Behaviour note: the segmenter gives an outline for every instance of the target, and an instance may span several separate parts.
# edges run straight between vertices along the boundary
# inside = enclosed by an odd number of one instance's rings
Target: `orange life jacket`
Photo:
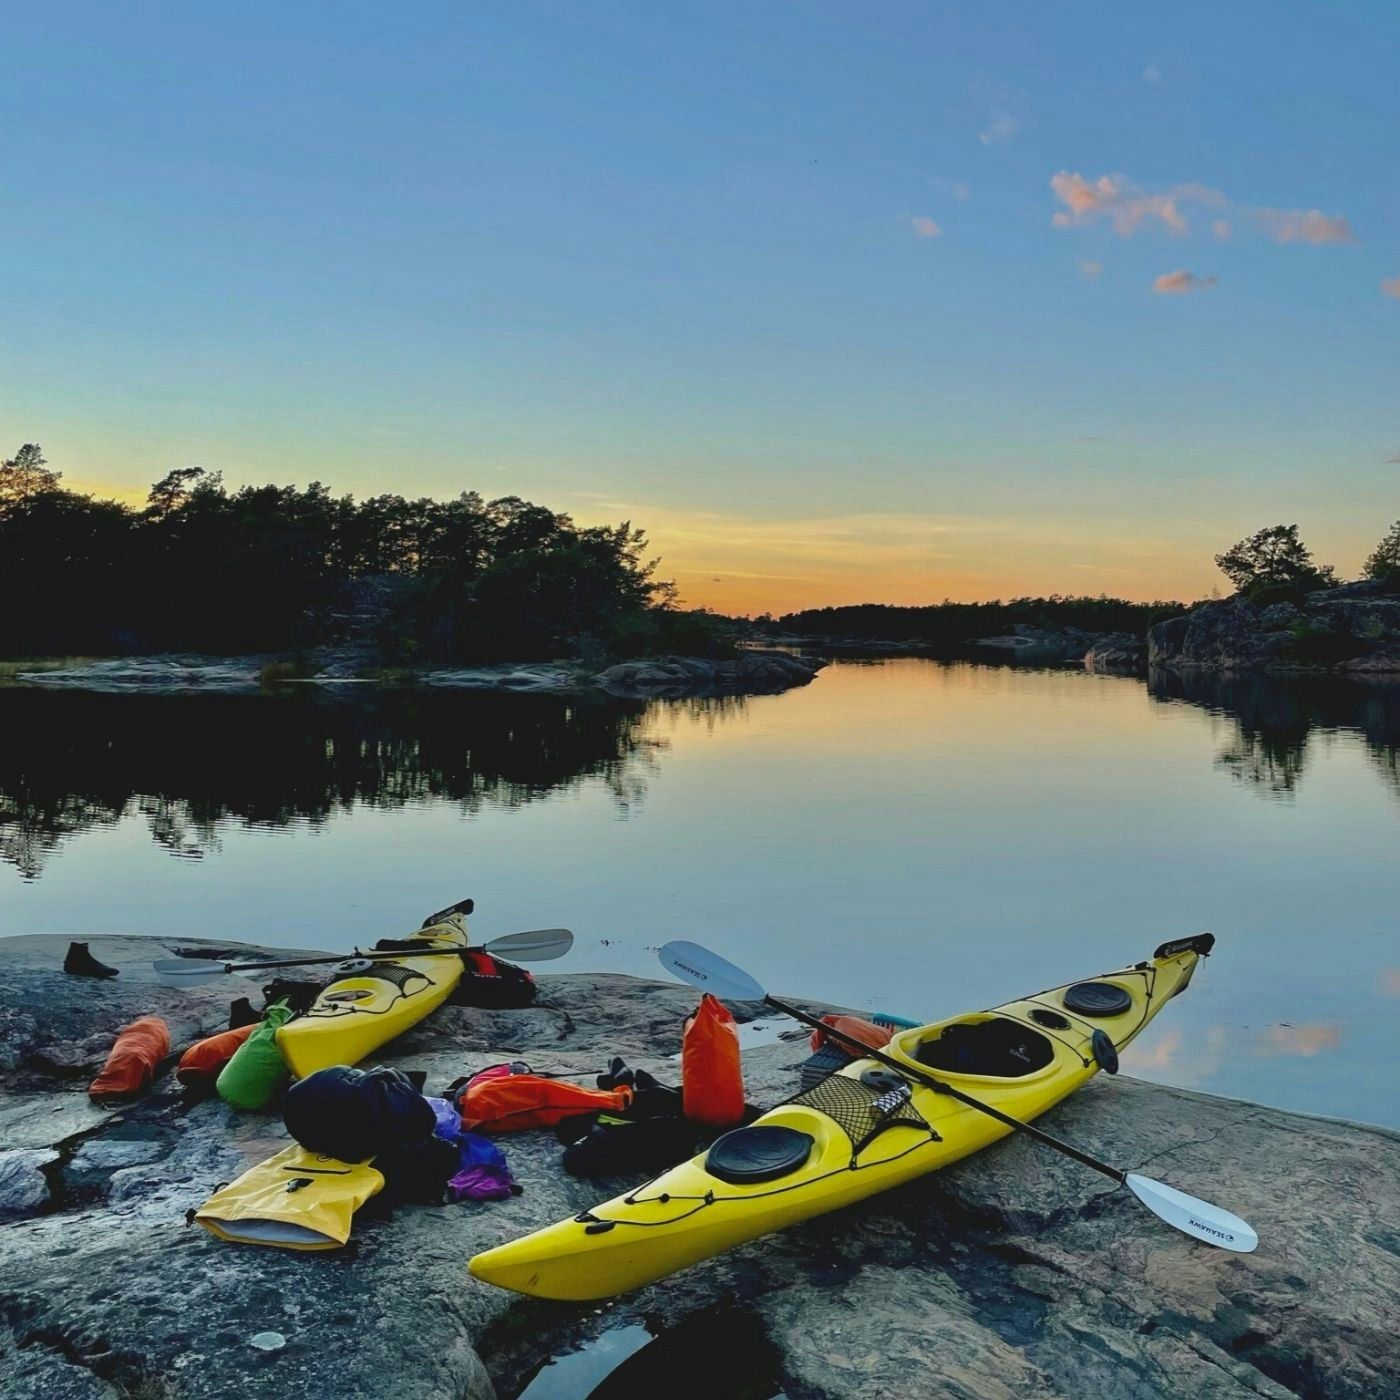
[[[824,1023],[871,1048],[879,1049],[887,1045],[893,1035],[893,1029],[859,1017],[842,1014],[829,1014],[820,1018]],[[813,1051],[820,1050],[828,1038],[821,1030],[813,1030],[810,1041]],[[848,1054],[853,1053],[844,1041],[832,1039],[832,1043]]]
[[[470,1131],[501,1132],[554,1125],[567,1118],[605,1111],[623,1111],[631,1104],[631,1089],[622,1087],[609,1091],[590,1089],[561,1080],[543,1077],[528,1073],[507,1073],[473,1080],[460,1098],[463,1126]]]

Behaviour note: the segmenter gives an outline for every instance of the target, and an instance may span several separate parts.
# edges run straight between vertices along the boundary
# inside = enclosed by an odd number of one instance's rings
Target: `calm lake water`
[[[1400,937],[1400,687],[1318,681],[1114,678],[1070,671],[897,659],[835,664],[800,691],[738,701],[651,702],[420,692],[159,698],[0,689],[0,932],[154,933],[342,947],[413,927],[427,911],[471,894],[478,937],[563,923],[579,935],[575,951],[549,970],[614,970],[660,976],[652,948],[673,937],[694,938],[741,962],[775,991],[932,1019],[1147,957],[1159,941],[1209,928],[1220,944],[1191,987],[1124,1056],[1128,1073],[1283,1106],[1400,1125]]]

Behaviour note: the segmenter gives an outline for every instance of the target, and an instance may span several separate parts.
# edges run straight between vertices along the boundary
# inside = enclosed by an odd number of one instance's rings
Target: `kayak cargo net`
[[[871,1087],[850,1076],[834,1073],[812,1088],[803,1091],[785,1102],[811,1108],[829,1117],[843,1129],[852,1143],[852,1157],[856,1157],[875,1138],[888,1129],[899,1127],[917,1128],[937,1141],[939,1136],[914,1106],[908,1095]]]

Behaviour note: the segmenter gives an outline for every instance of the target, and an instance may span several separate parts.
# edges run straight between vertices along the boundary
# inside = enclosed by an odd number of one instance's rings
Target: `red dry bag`
[[[682,1052],[682,1089],[684,1114],[690,1120],[713,1127],[728,1128],[740,1122],[746,1112],[737,1028],[733,1016],[712,994],[704,993],[698,1010],[685,1021]]]

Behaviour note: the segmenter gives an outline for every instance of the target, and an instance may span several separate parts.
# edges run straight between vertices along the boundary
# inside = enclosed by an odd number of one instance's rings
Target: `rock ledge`
[[[139,978],[173,940],[114,938],[94,942],[94,953],[123,969],[116,982],[84,983],[58,972],[64,940],[38,937],[0,941],[7,974],[0,992],[0,1185],[11,1212],[0,1231],[0,1359],[9,1400],[183,1400],[274,1393],[282,1400],[395,1396],[397,1400],[505,1400],[541,1362],[601,1331],[644,1323],[654,1330],[716,1309],[739,1309],[763,1329],[789,1400],[873,1400],[885,1396],[1028,1397],[1378,1397],[1396,1394],[1400,1364],[1400,1134],[1125,1080],[1097,1080],[1045,1118],[1049,1129],[1108,1159],[1139,1167],[1240,1211],[1264,1241],[1251,1257],[1216,1252],[1175,1234],[1091,1172],[1019,1139],[914,1185],[744,1247],[607,1305],[574,1308],[519,1299],[471,1280],[463,1267],[470,1254],[592,1204],[633,1182],[578,1182],[563,1174],[553,1134],[533,1131],[502,1140],[525,1194],[500,1205],[398,1208],[392,1220],[360,1223],[352,1250],[314,1255],[227,1245],[183,1224],[184,1211],[286,1141],[277,1115],[236,1115],[219,1102],[182,1106],[167,1071],[144,1100],[116,1111],[93,1108],[82,1090],[118,1025],[145,1011],[165,1015],[177,1046],[223,1026],[230,991],[219,984],[178,992]],[[523,1056],[537,1069],[589,1076],[613,1053],[673,1080],[682,1017],[694,1002],[686,988],[615,975],[542,976],[540,1004],[522,1012],[445,1009],[386,1049],[383,1061],[426,1070],[430,1087],[491,1062]],[[801,1041],[745,1052],[748,1097],[765,1105],[795,1092]],[[264,1351],[267,1332],[286,1343]]]

